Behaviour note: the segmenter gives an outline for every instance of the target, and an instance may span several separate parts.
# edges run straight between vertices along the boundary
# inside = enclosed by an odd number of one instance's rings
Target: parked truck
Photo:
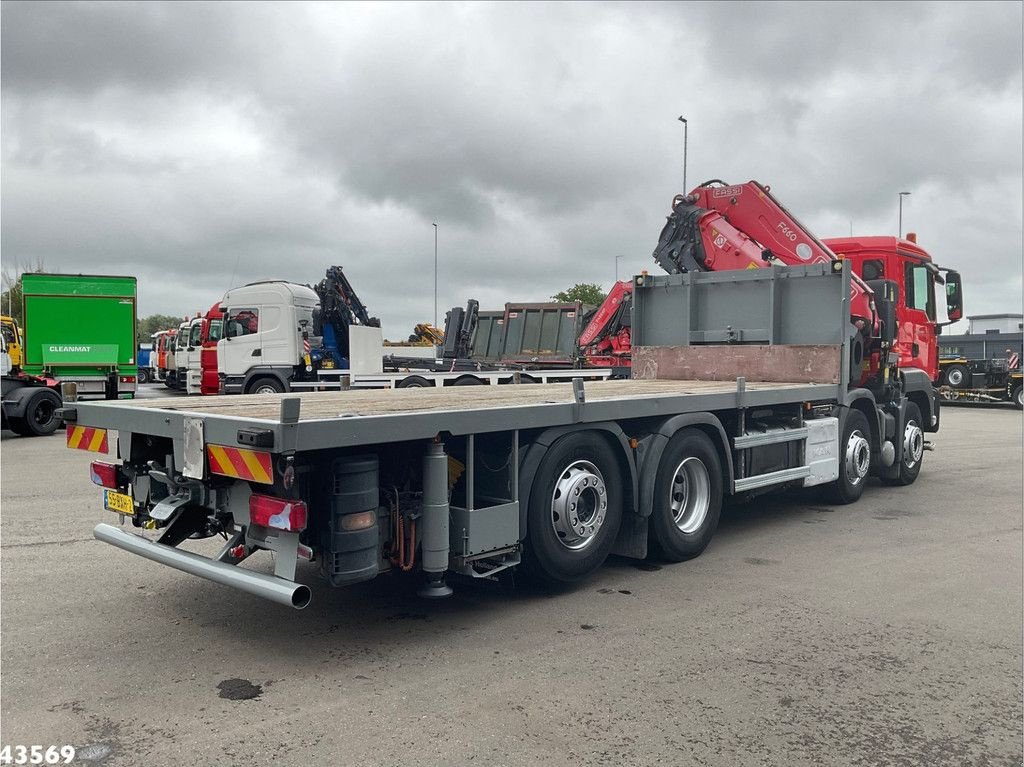
[[[0,425],[4,429],[9,429],[22,436],[44,436],[52,433],[59,427],[60,419],[56,414],[61,402],[56,380],[25,374],[22,368],[24,341],[20,328],[12,317],[2,316],[0,320],[0,368],[2,372],[2,402],[0,406]]]
[[[973,360],[960,356],[939,358],[938,392],[942,400],[950,402],[1011,402],[1019,409],[1024,408],[1024,372],[1021,365],[1021,356],[1009,348],[1005,357],[992,359]]]
[[[937,431],[941,420],[933,389],[898,366],[893,292],[879,290],[871,302],[856,302],[861,287],[848,259],[824,263],[715,273],[698,271],[634,278],[631,325],[634,380],[547,385],[210,399],[197,409],[190,402],[160,400],[132,403],[64,403],[71,447],[96,446],[105,430],[117,430],[110,456],[91,464],[92,481],[103,487],[103,506],[136,527],[156,530],[154,541],[101,522],[95,537],[137,555],[295,608],[305,607],[313,595],[305,580],[316,570],[333,587],[368,580],[386,572],[420,572],[424,597],[451,594],[450,575],[487,579],[511,568],[524,568],[538,578],[557,583],[577,581],[597,569],[611,552],[643,559],[650,549],[675,562],[698,556],[713,539],[724,496],[747,497],[770,490],[817,486],[838,504],[856,502],[873,474],[887,485],[912,485],[923,467],[926,433]],[[206,557],[177,548],[185,540],[219,535],[226,539],[216,556]],[[273,576],[236,566],[265,550],[274,552]],[[864,311],[868,337],[855,320]],[[959,309],[951,291],[947,310]]]
[[[23,300],[24,342],[22,368],[27,375],[75,383],[80,395],[112,399],[134,396],[137,384],[136,301],[136,279],[132,277],[27,273],[22,276]]]

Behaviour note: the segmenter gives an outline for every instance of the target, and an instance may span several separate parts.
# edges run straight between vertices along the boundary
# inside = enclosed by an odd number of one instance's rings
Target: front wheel
[[[139,368],[137,376],[137,382],[140,384],[146,384],[150,382],[150,374],[148,370],[144,368]]]
[[[594,432],[574,432],[561,437],[548,449],[537,472],[529,498],[526,569],[545,582],[561,584],[577,581],[589,575],[605,561],[615,541],[621,521],[623,498],[621,471],[613,449],[602,436]]]
[[[908,486],[915,482],[920,472],[923,458],[924,446],[924,435],[920,410],[916,404],[911,402],[907,406],[905,414],[905,426],[902,443],[902,455],[900,463],[900,471],[898,477],[883,478],[883,484],[895,486]]]
[[[1024,386],[1018,384],[1011,394],[1011,400],[1018,409],[1024,409]]]
[[[284,387],[278,379],[270,377],[259,378],[249,386],[249,393],[262,395],[269,394],[276,394],[284,392]]]
[[[839,477],[835,482],[828,486],[826,490],[829,500],[837,504],[849,504],[858,500],[862,494],[867,483],[867,478],[870,467],[870,431],[867,419],[861,411],[851,408],[847,412],[840,445],[839,466]]]
[[[722,503],[722,476],[721,463],[716,449],[707,435],[696,429],[683,429],[671,438],[661,458],[655,482],[655,492],[650,522],[651,539],[655,549],[667,560],[677,562],[696,557],[707,547],[718,525]]]

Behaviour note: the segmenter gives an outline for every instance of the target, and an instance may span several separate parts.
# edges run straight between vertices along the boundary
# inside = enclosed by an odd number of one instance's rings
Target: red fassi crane
[[[669,273],[759,268],[774,265],[794,265],[835,262],[838,256],[771,195],[769,187],[754,181],[730,186],[717,179],[703,183],[687,195],[678,195],[652,256]],[[885,378],[890,347],[899,352],[900,366],[920,368],[934,380],[938,372],[930,348],[935,346],[934,284],[943,282],[938,273],[947,272],[947,308],[950,320],[957,320],[962,312],[961,282],[957,273],[936,268],[928,255],[911,240],[891,238],[869,238],[870,242],[835,240],[845,256],[854,262],[854,277],[850,295],[852,332],[856,333],[852,371],[860,371],[852,383],[863,384],[872,379]],[[629,365],[630,343],[627,311],[621,307],[631,299],[632,283],[618,283],[581,336],[579,345],[588,365]],[[908,285],[913,270],[926,272],[911,279],[917,283]],[[884,274],[880,272],[882,262],[889,264]],[[924,308],[916,312],[910,301]],[[911,326],[918,329],[911,334],[905,331]],[[915,295],[926,290],[928,296]]]

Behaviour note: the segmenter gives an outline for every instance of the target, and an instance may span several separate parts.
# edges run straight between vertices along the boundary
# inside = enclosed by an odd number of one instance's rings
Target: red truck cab
[[[906,239],[889,236],[826,238],[824,242],[838,257],[850,260],[855,273],[867,282],[883,279],[895,281],[900,287],[896,308],[897,329],[895,343],[900,368],[917,368],[925,372],[933,382],[939,377],[937,336],[943,320],[937,314],[936,284],[946,285],[945,297],[950,322],[959,319],[962,313],[959,274],[936,267],[930,255],[917,244],[915,234],[909,233]],[[943,279],[941,272],[947,272],[948,279]]]
[[[200,392],[204,395],[219,394],[219,383],[217,353],[217,343],[222,336],[224,311],[222,307],[218,301],[206,314],[203,318],[200,359],[201,373]]]

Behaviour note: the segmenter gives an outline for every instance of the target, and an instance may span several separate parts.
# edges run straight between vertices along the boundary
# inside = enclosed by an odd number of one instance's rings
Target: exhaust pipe
[[[152,541],[135,534],[130,534],[108,524],[100,523],[94,529],[94,538],[142,557],[223,585],[229,586],[283,605],[299,609],[305,608],[311,600],[311,592],[308,586],[277,577],[250,571]]]

